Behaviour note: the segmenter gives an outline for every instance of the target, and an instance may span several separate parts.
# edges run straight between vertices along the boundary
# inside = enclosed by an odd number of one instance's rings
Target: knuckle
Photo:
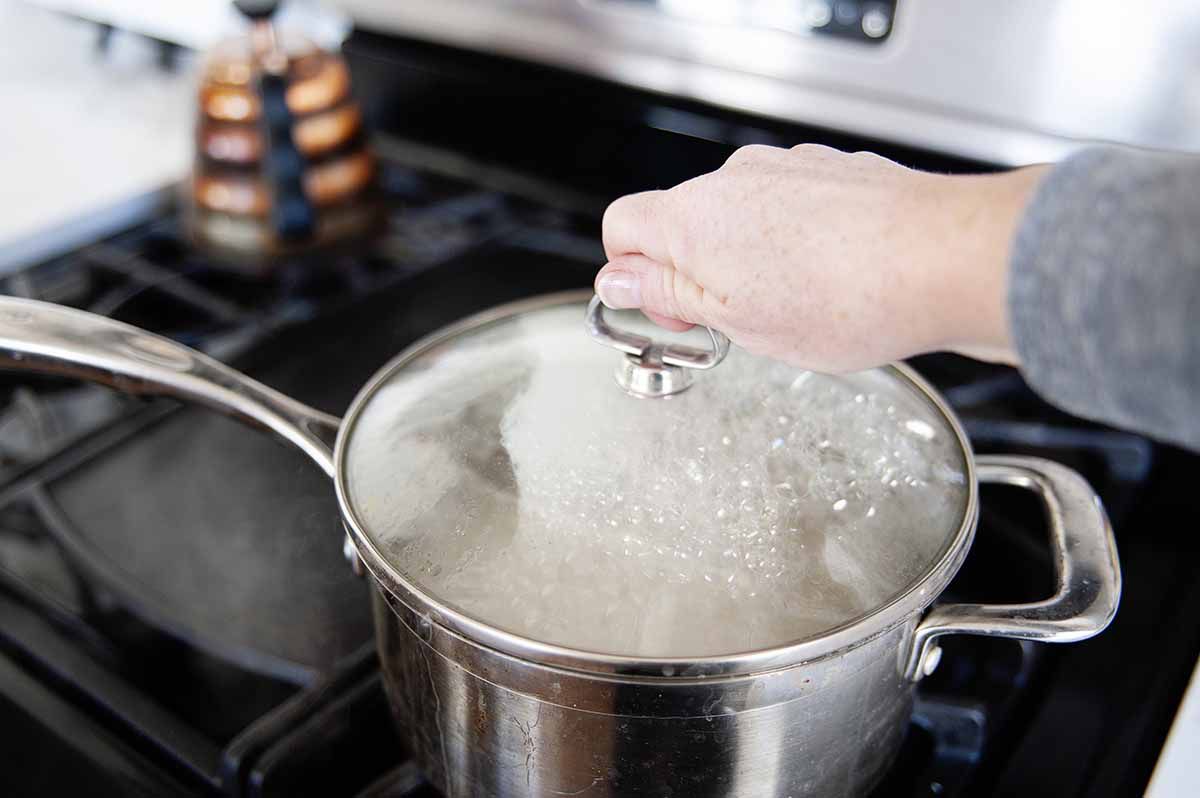
[[[731,154],[725,163],[726,166],[739,166],[761,162],[779,152],[778,148],[762,144],[751,144],[740,147]]]
[[[602,225],[605,230],[609,230],[626,218],[631,215],[632,196],[628,195],[618,198],[610,203],[605,210],[602,221]]]
[[[667,192],[663,197],[664,213],[669,216],[669,223],[662,226],[674,264],[678,267],[692,262],[699,242],[703,237],[702,220],[707,215],[714,200],[715,183],[696,179],[680,185]]]
[[[695,195],[703,192],[711,180],[714,173],[707,173],[679,183],[672,187],[662,192],[662,199],[664,206],[672,208],[681,204],[685,206]]]
[[[621,229],[636,227],[649,221],[655,214],[661,192],[654,191],[627,195],[618,198],[608,205],[602,217],[602,233],[606,237]]]
[[[844,154],[840,150],[824,145],[806,142],[794,146],[789,150],[794,154],[813,159],[824,159]]]
[[[608,205],[603,215],[601,224],[602,236],[606,241],[612,238],[621,221],[624,211],[624,205],[623,201],[626,197],[622,197],[615,200]]]

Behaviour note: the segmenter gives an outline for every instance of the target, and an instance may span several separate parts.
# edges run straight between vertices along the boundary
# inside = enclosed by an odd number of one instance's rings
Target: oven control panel
[[[646,91],[739,111],[1010,166],[1056,160],[1094,140],[1157,149],[1200,151],[1200,103],[1196,85],[1200,1],[1158,0],[1142,5],[1170,7],[1172,13],[1096,14],[1096,0],[998,0],[967,3],[957,0],[451,0],[323,0],[349,9],[360,26],[561,68]]]
[[[706,0],[702,2],[695,0],[584,0],[594,5],[638,7],[670,17],[689,21],[778,30],[800,34],[812,34],[875,44],[885,41],[891,33],[898,0]]]

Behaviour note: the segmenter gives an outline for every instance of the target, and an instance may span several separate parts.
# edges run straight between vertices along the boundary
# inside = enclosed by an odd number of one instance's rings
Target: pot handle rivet
[[[921,673],[925,676],[930,676],[937,668],[942,658],[943,651],[940,646],[932,645],[924,654],[921,666]]]

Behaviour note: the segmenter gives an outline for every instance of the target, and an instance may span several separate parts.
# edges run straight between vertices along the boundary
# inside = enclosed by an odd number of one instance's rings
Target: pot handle
[[[933,607],[917,626],[904,675],[915,681],[932,672],[942,653],[935,640],[945,634],[970,634],[1055,642],[1079,641],[1099,633],[1112,621],[1117,609],[1121,588],[1121,576],[1112,528],[1098,496],[1079,474],[1063,465],[1041,458],[1017,456],[981,456],[977,458],[979,481],[1022,487],[1037,492],[1045,504],[1054,554],[1057,588],[1055,594],[1046,600],[1026,604],[1006,605],[951,604]]]
[[[243,421],[267,428],[299,448],[332,478],[335,472],[331,444],[336,436],[339,419],[309,407],[242,374],[201,353],[166,338],[92,313],[40,301],[0,296],[0,368],[74,377],[110,386],[124,393],[167,396],[200,403]]]

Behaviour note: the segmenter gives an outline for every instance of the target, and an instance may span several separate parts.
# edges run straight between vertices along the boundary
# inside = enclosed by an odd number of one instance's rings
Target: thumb
[[[614,309],[639,308],[653,321],[671,330],[680,331],[705,322],[701,305],[702,289],[691,278],[669,266],[638,254],[616,256],[600,270],[595,281],[595,291],[607,307]]]

